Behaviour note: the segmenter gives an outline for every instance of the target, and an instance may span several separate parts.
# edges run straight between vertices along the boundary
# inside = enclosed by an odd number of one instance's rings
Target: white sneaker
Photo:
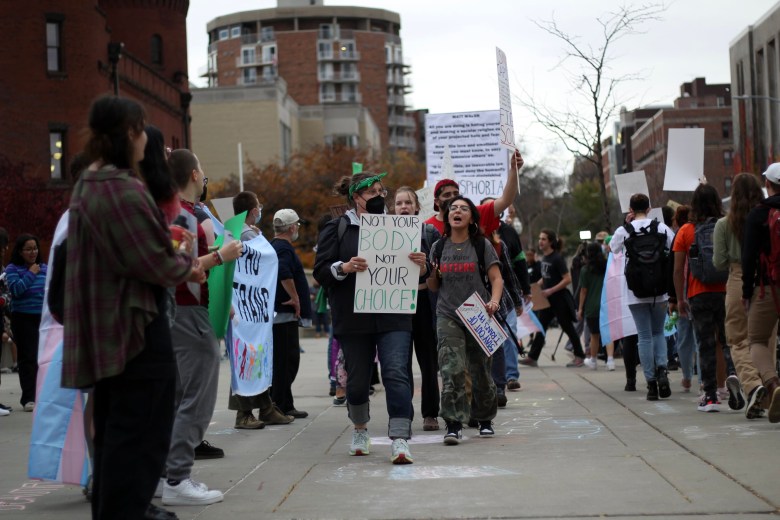
[[[410,452],[407,440],[398,438],[393,440],[391,450],[391,462],[398,465],[403,464],[413,464],[413,459]]]
[[[186,479],[181,481],[178,485],[173,486],[165,482],[163,491],[162,500],[163,505],[207,505],[220,502],[224,499],[223,493],[217,490],[209,490],[204,484],[195,482],[191,479]]]
[[[589,357],[584,360],[584,365],[592,370],[596,370],[597,368],[597,363],[594,359]]]
[[[24,404],[23,408],[25,412],[33,412],[35,408],[35,402],[34,402],[31,401]]]
[[[349,452],[350,456],[364,456],[369,454],[371,441],[367,430],[354,430],[353,433],[352,441]]]
[[[10,411],[3,408],[0,408],[0,416],[6,416],[10,415]]]
[[[607,363],[607,367],[609,371],[615,371],[615,364],[614,359],[608,359]]]

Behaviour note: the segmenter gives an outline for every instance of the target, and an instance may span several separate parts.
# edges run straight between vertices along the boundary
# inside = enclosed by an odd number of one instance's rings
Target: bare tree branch
[[[612,77],[609,73],[609,65],[614,59],[612,53],[617,42],[627,36],[644,33],[643,27],[650,22],[659,21],[668,7],[663,2],[625,5],[596,18],[596,22],[601,28],[600,40],[594,44],[589,42],[583,43],[578,35],[570,33],[560,27],[553,16],[550,20],[532,21],[538,28],[557,39],[563,44],[563,55],[558,63],[558,69],[562,70],[572,88],[573,97],[579,97],[588,108],[577,108],[568,103],[565,109],[558,110],[547,107],[521,86],[514,100],[530,112],[535,120],[558,138],[569,152],[586,160],[598,168],[604,220],[608,229],[612,228],[610,209],[603,172],[604,162],[602,147],[603,137],[611,120],[617,115],[621,106],[617,94],[623,84],[640,79],[640,75],[633,73]]]

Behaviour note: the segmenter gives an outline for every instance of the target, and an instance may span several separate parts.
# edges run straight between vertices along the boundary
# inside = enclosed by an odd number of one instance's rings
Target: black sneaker
[[[756,419],[761,417],[763,411],[761,403],[766,393],[766,388],[760,385],[752,390],[749,395],[747,406],[745,414],[747,419]]]
[[[195,455],[195,460],[211,459],[224,458],[224,450],[221,449],[210,444],[208,441],[204,440],[194,449]]]
[[[479,433],[481,437],[493,436],[495,433],[492,427],[492,421],[479,421]]]
[[[647,401],[657,401],[659,398],[658,381],[648,381],[647,386],[648,391],[647,396]]]
[[[740,382],[736,375],[729,375],[726,380],[726,384],[729,394],[728,405],[731,410],[740,410],[745,407],[745,401]]]
[[[657,369],[657,376],[658,396],[661,398],[667,398],[671,396],[671,390],[668,378],[667,370],[665,366],[658,366]]]
[[[632,392],[636,391],[636,380],[634,379],[629,379],[627,378],[625,387],[624,388],[625,391]]]
[[[455,421],[451,422],[447,421],[447,431],[444,436],[444,445],[458,445],[462,437],[462,423]]]

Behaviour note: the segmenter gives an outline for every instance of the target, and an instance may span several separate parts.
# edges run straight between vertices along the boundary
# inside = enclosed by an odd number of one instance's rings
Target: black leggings
[[[573,353],[576,357],[585,358],[580,338],[576,331],[567,300],[563,294],[559,296],[555,295],[549,299],[550,303],[550,307],[539,312],[538,317],[545,333],[553,318],[557,318],[559,324],[564,333],[567,335],[573,346]],[[536,333],[528,355],[532,360],[538,360],[545,343],[545,334]]]

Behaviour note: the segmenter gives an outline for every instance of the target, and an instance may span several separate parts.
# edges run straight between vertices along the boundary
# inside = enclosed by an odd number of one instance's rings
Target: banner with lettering
[[[420,268],[409,259],[409,253],[420,251],[422,222],[418,215],[381,215],[365,214],[360,217],[361,221],[357,256],[365,258],[369,269],[356,273],[356,279],[354,301],[354,313],[385,313],[412,314],[416,312],[416,305]]]
[[[272,384],[273,330],[272,330],[278,267],[278,260],[274,249],[263,236],[260,235],[250,241],[244,242],[245,250],[241,257],[236,260],[232,286],[232,300],[234,311],[232,322],[232,332],[226,339],[232,368],[231,385],[233,393],[244,396],[252,396],[262,393]]]
[[[492,356],[495,351],[503,345],[508,336],[496,319],[487,313],[485,303],[476,291],[456,310],[456,312],[469,331],[479,344],[488,357]]]

